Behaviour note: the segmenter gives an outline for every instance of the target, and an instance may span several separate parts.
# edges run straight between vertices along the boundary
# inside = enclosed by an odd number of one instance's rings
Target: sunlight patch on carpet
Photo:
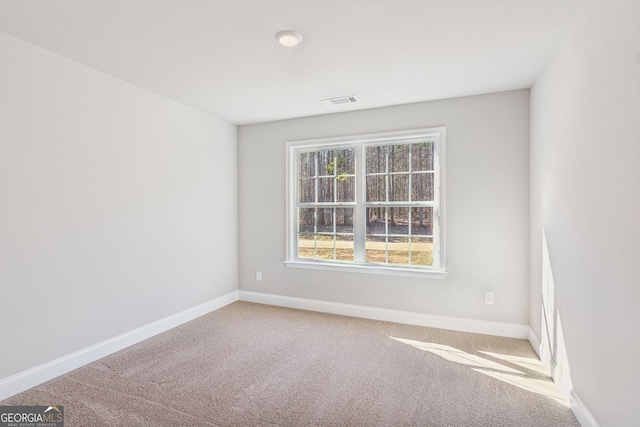
[[[501,363],[446,345],[413,340],[389,336],[389,338],[417,349],[434,354],[448,361],[464,365],[470,366],[473,371],[486,375],[526,391],[542,395],[568,407],[568,404],[551,378],[546,375],[542,362],[535,359],[482,351],[478,352],[486,356],[500,360]],[[504,363],[522,368],[516,369],[505,365]]]

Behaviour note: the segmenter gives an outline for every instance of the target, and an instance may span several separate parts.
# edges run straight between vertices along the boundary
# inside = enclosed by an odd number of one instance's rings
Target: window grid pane
[[[433,235],[419,234],[432,231],[432,208],[393,207],[373,207],[367,208],[366,251],[366,261],[370,263],[382,263],[387,264],[429,266],[433,264]]]
[[[369,145],[356,142],[352,147],[301,152],[296,153],[298,220],[298,258],[352,262],[360,260],[369,263],[414,266],[433,266],[434,254],[434,212],[437,205],[436,193],[435,144],[431,139],[420,142]],[[361,231],[354,229],[359,225],[354,222],[356,208],[362,211],[359,221],[364,218]],[[357,163],[356,149],[361,149],[361,163]],[[358,192],[355,185],[362,184],[363,188]],[[360,253],[358,260],[354,259],[354,253]],[[357,176],[360,165],[362,178]],[[361,201],[356,200],[357,193],[362,197]],[[359,239],[355,238],[357,233],[361,233]],[[346,208],[345,204],[354,205]]]
[[[354,257],[353,218],[353,208],[341,208],[331,207],[309,208],[303,207],[299,209],[298,222],[298,257],[303,258],[334,260],[353,261]]]
[[[366,262],[399,265],[410,265],[431,266],[433,258],[433,206],[402,206],[403,202],[419,203],[424,205],[433,203],[433,144],[429,143],[367,147],[366,200],[367,211],[366,242]],[[430,239],[430,244],[423,239]]]

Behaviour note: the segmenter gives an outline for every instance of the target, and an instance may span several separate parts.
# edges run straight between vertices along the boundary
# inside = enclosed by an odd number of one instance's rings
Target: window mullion
[[[412,209],[410,206],[408,209],[408,262],[411,266],[412,262],[412,253],[413,233],[412,226],[413,222],[412,217]]]
[[[433,172],[434,198],[435,205],[433,209],[432,244],[433,248],[432,257],[432,263],[435,268],[440,268],[441,262],[441,192],[440,157],[440,139],[439,137],[433,141],[433,150],[434,154],[433,163]]]
[[[354,149],[356,173],[355,180],[355,198],[357,202],[354,211],[354,261],[361,263],[366,262],[365,244],[366,240],[365,236],[366,230],[366,208],[365,204],[366,200],[366,156],[365,149],[362,144],[358,144]]]
[[[413,179],[412,156],[412,145],[409,145],[408,164],[408,169],[409,173],[408,178],[408,199],[409,201],[413,201],[413,193],[412,188],[413,190],[412,183]]]

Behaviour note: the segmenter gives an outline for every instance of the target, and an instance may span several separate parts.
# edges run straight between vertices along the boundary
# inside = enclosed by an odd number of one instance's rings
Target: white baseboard
[[[562,373],[553,357],[548,345],[545,345],[536,339],[532,330],[530,333],[538,343],[538,347],[534,346],[531,336],[529,340],[534,348],[538,348],[538,354],[547,369],[548,373],[551,377],[558,388],[564,396],[569,407],[582,427],[600,427],[597,421],[579,397],[573,388],[571,379],[568,380],[563,377]]]
[[[387,309],[316,300],[239,290],[239,300],[244,301],[335,314],[356,317],[444,329],[514,338],[528,339],[529,326],[524,324],[477,320],[471,319],[427,314]]]
[[[531,328],[529,328],[528,333],[528,340],[534,350],[535,351],[539,358],[541,358],[541,343]]]
[[[238,300],[238,291],[234,291],[217,298],[138,328],[56,359],[11,376],[0,380],[0,401],[45,382],[128,347],[220,308]]]
[[[570,408],[574,414],[576,418],[582,427],[600,427],[599,424],[582,401],[575,392],[576,391],[572,390],[569,397],[569,402]]]

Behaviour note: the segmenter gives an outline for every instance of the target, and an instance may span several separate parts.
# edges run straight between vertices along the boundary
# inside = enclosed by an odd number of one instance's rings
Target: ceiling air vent
[[[329,98],[331,99],[320,100],[321,104],[330,106],[335,105],[341,105],[350,104],[358,102],[355,96],[344,96],[346,97]]]

